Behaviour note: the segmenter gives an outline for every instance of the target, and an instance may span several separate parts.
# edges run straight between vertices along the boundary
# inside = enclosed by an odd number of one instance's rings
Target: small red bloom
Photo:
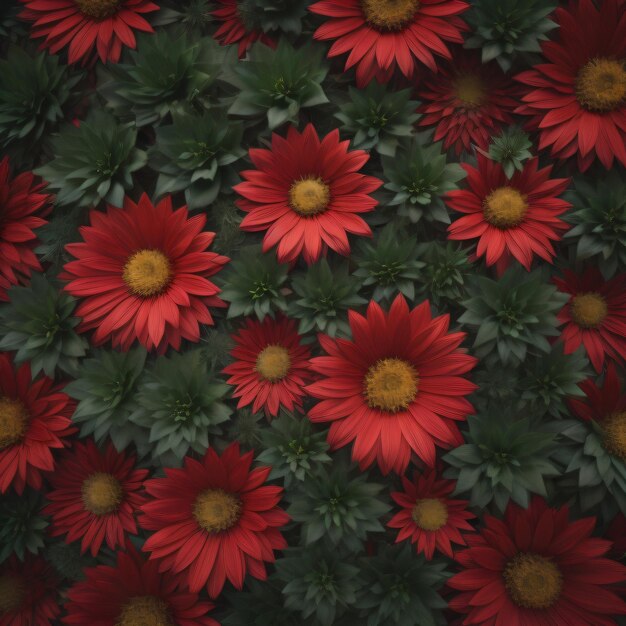
[[[310,357],[310,348],[301,345],[294,321],[280,316],[275,320],[266,315],[262,322],[249,319],[246,324],[233,339],[237,345],[230,353],[237,360],[222,371],[229,376],[228,383],[237,386],[232,396],[240,398],[237,407],[240,408],[253,403],[253,413],[264,408],[269,415],[277,416],[280,405],[291,411],[296,406],[302,408],[303,388],[310,376],[308,361]]]
[[[253,232],[267,231],[262,244],[264,253],[277,245],[277,256],[280,263],[295,261],[301,253],[309,265],[319,259],[327,246],[342,255],[349,256],[350,248],[346,233],[372,237],[371,229],[357,213],[371,212],[378,203],[368,195],[380,187],[383,181],[358,172],[370,158],[364,150],[348,151],[349,141],[339,141],[339,130],[334,130],[321,140],[310,123],[301,134],[291,126],[285,139],[273,133],[271,149],[250,149],[250,158],[257,169],[240,172],[245,181],[233,187],[244,198],[237,201],[238,206],[248,213],[241,223],[242,230]]]
[[[388,522],[387,527],[400,529],[395,543],[409,539],[415,544],[418,553],[424,553],[428,561],[433,558],[435,549],[453,559],[452,543],[466,546],[465,541],[460,531],[471,531],[475,529],[466,521],[476,516],[466,509],[468,501],[448,498],[455,488],[454,481],[437,478],[437,473],[433,470],[428,470],[420,476],[416,471],[412,482],[402,475],[403,492],[391,492],[391,498],[403,508]]]
[[[604,557],[611,547],[611,542],[591,536],[596,518],[590,517],[568,522],[568,508],[550,509],[542,499],[535,497],[527,511],[512,503],[508,506],[503,522],[489,515],[485,516],[485,528],[477,535],[467,536],[468,549],[458,552],[455,558],[463,569],[448,581],[448,586],[461,592],[449,602],[451,608],[466,615],[463,623],[490,626],[591,626],[615,626],[614,616],[626,613],[626,604],[606,586],[626,581],[626,566]]]
[[[183,469],[165,469],[165,477],[147,481],[146,489],[152,500],[142,506],[143,515],[140,521],[143,528],[154,532],[145,543],[143,549],[152,553],[150,558],[161,560],[159,571],[170,571],[180,575],[186,586],[194,593],[205,587],[212,598],[219,596],[227,578],[238,590],[242,589],[245,575],[248,571],[254,578],[265,580],[267,576],[264,563],[276,560],[273,551],[285,549],[286,543],[279,530],[289,521],[288,515],[277,506],[283,491],[281,487],[264,485],[271,468],[265,467],[250,470],[253,452],[240,455],[239,443],[232,443],[220,457],[210,447],[201,461],[186,456]]]
[[[528,161],[521,172],[517,170],[511,179],[507,178],[500,164],[480,154],[478,158],[478,169],[464,163],[469,189],[449,191],[446,195],[446,201],[450,208],[467,215],[458,219],[448,227],[448,239],[463,240],[478,238],[476,257],[485,256],[488,267],[497,263],[498,271],[503,271],[514,257],[529,271],[535,254],[551,263],[555,253],[551,242],[560,240],[562,232],[569,226],[559,218],[571,205],[557,196],[566,190],[569,182],[568,178],[550,179],[552,165],[538,170],[538,161],[536,157]]]
[[[558,320],[565,325],[560,338],[564,341],[564,353],[574,353],[582,343],[596,371],[601,372],[605,358],[619,362],[626,362],[626,274],[621,274],[606,282],[597,268],[591,266],[580,277],[571,271],[565,270],[563,279],[555,278],[554,282],[560,291],[570,294],[570,299],[557,316]]]
[[[35,183],[35,176],[30,172],[24,172],[13,178],[10,177],[9,158],[5,157],[0,163],[0,301],[8,301],[7,291],[10,286],[25,282],[33,270],[42,270],[41,266],[33,250],[37,238],[33,230],[47,223],[42,217],[48,214],[51,208],[51,195],[42,193],[45,183]]]
[[[332,422],[327,440],[334,450],[354,441],[352,456],[364,470],[376,460],[385,475],[392,470],[400,474],[405,471],[413,451],[431,468],[435,463],[435,445],[450,449],[464,442],[455,422],[463,420],[474,410],[466,397],[477,387],[463,377],[476,365],[476,359],[458,348],[466,335],[461,332],[448,334],[449,314],[432,319],[428,300],[410,311],[404,297],[399,294],[386,314],[376,302],[370,302],[366,318],[351,310],[348,314],[353,340],[335,339],[325,335],[319,335],[320,345],[329,354],[311,359],[311,369],[324,377],[305,388],[311,395],[322,400],[308,412],[312,422]]]
[[[62,278],[70,281],[65,288],[72,295],[82,299],[75,313],[83,319],[78,329],[83,332],[94,329],[93,342],[98,346],[109,340],[126,352],[136,339],[145,347],[163,353],[169,345],[179,350],[182,338],[197,343],[200,338],[199,324],[214,324],[208,307],[225,305],[217,295],[221,290],[208,279],[222,268],[229,260],[225,257],[206,250],[214,240],[215,233],[203,231],[207,215],[197,215],[189,218],[186,206],[173,210],[169,195],[154,207],[144,193],[137,204],[126,197],[123,210],[109,206],[107,214],[95,210],[90,213],[91,225],[79,228],[84,242],[68,244],[65,249],[78,259],[65,264]]]

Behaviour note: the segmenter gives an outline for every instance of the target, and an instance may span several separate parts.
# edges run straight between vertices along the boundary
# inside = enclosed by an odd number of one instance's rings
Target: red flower
[[[428,127],[435,126],[434,142],[443,139],[445,150],[453,147],[457,155],[464,151],[469,153],[473,145],[486,150],[492,137],[504,126],[512,123],[513,119],[511,114],[518,101],[510,80],[495,63],[482,64],[478,55],[466,53],[456,55],[452,62],[443,66],[438,74],[431,74],[425,77],[418,94],[422,103],[417,111],[422,114],[419,125]]]
[[[560,336],[564,342],[564,354],[574,353],[582,343],[596,371],[601,372],[606,357],[619,362],[626,361],[626,274],[621,274],[606,282],[596,267],[587,269],[582,276],[578,276],[573,272],[566,270],[563,279],[555,278],[554,282],[560,291],[571,294],[570,300],[557,315],[558,320],[565,325]]]
[[[69,44],[68,63],[80,63],[85,65],[94,58],[94,48],[103,64],[109,61],[115,63],[119,61],[123,45],[134,49],[136,45],[133,29],[146,32],[153,32],[152,26],[140,15],[159,10],[159,6],[148,0],[19,0],[26,6],[18,17],[33,23],[31,38],[45,37],[42,47],[49,49],[54,55]]]
[[[129,544],[126,552],[117,552],[117,566],[99,565],[85,570],[85,580],[75,584],[68,590],[67,615],[62,621],[67,624],[102,626],[141,624],[188,626],[219,626],[218,622],[206,615],[215,606],[211,603],[200,599],[197,594],[178,589],[178,579],[170,574],[158,572],[158,561],[147,561]]]
[[[542,42],[542,51],[547,61],[515,77],[530,88],[517,112],[532,116],[529,127],[540,132],[540,149],[550,148],[553,156],[563,160],[577,154],[580,170],[585,171],[597,156],[606,168],[612,167],[614,157],[626,167],[626,16],[624,0],[604,0],[597,9],[592,0],[581,0],[555,10],[556,21],[559,25],[559,42]]]
[[[66,535],[66,543],[80,540],[82,554],[89,549],[95,557],[104,541],[111,550],[124,545],[125,533],[138,534],[135,513],[144,500],[141,490],[149,470],[135,468],[136,457],[117,452],[110,443],[104,452],[100,452],[92,440],[88,440],[84,443],[76,442],[67,454],[58,463],[54,474],[50,476],[51,490],[45,495],[51,503],[44,508],[44,513],[52,517],[51,536]]]
[[[74,409],[74,405],[70,398],[55,387],[52,380],[45,376],[39,376],[33,382],[29,363],[24,363],[16,371],[9,353],[0,353],[0,493],[5,493],[12,485],[18,494],[22,493],[27,484],[38,490],[42,488],[42,473],[54,470],[54,461],[51,450],[63,448],[65,444],[64,439],[75,432],[70,419]]]
[[[240,591],[247,571],[257,579],[266,580],[265,562],[275,562],[273,551],[286,548],[286,543],[279,530],[290,518],[278,505],[283,488],[264,485],[271,468],[266,467],[249,470],[253,457],[252,451],[241,456],[238,443],[233,443],[219,456],[210,447],[201,461],[186,457],[183,469],[165,469],[166,477],[147,481],[146,489],[152,499],[141,508],[145,515],[140,520],[142,527],[155,532],[145,542],[143,549],[152,552],[151,558],[162,559],[159,570],[178,573],[192,592],[198,592],[205,584],[210,597],[218,597],[227,579]]]
[[[616,626],[612,616],[626,613],[626,604],[605,586],[626,580],[626,567],[617,562],[602,557],[610,550],[611,542],[591,536],[595,525],[595,517],[568,522],[568,507],[557,510],[548,507],[543,500],[535,497],[527,511],[509,503],[503,522],[489,515],[485,516],[485,527],[480,534],[467,537],[469,548],[456,554],[456,559],[464,569],[448,581],[449,586],[462,592],[450,601],[451,608],[466,615],[463,624],[522,626]]]
[[[438,68],[433,54],[449,59],[451,55],[445,42],[463,43],[462,31],[468,28],[458,16],[469,8],[469,4],[463,0],[322,0],[311,5],[309,9],[313,12],[331,18],[316,30],[314,38],[318,40],[335,40],[328,53],[329,58],[350,52],[345,67],[346,71],[356,65],[357,84],[362,87],[376,77],[379,82],[388,82],[397,64],[404,76],[410,77],[414,74],[417,60],[434,73]]]
[[[428,466],[435,466],[435,444],[450,449],[464,442],[456,424],[474,410],[472,406],[464,397],[477,387],[462,377],[475,366],[476,359],[458,348],[466,334],[461,332],[447,334],[450,317],[445,315],[432,319],[428,300],[410,311],[404,297],[399,294],[386,314],[376,302],[370,302],[366,318],[352,310],[348,312],[353,341],[320,335],[319,342],[328,355],[311,359],[311,369],[325,377],[305,388],[313,397],[322,399],[308,414],[313,422],[332,422],[327,440],[334,450],[354,441],[352,456],[364,470],[376,460],[385,475],[392,470],[400,474],[405,471],[413,450]]]
[[[507,178],[500,164],[478,154],[478,169],[463,163],[470,189],[449,191],[446,196],[447,203],[452,209],[467,215],[458,219],[448,227],[448,239],[463,240],[478,238],[476,257],[485,256],[487,265],[497,264],[499,271],[505,270],[513,256],[529,271],[534,254],[551,263],[555,253],[551,242],[560,240],[561,232],[567,229],[568,225],[557,217],[572,206],[557,196],[565,191],[569,182],[568,178],[550,179],[552,165],[538,170],[538,161],[536,157],[528,161],[521,172],[517,170],[511,179]]]
[[[276,134],[272,135],[271,150],[250,149],[250,157],[257,170],[243,171],[240,175],[247,181],[234,186],[235,190],[243,197],[236,204],[247,213],[241,224],[242,230],[254,232],[267,231],[263,241],[264,253],[277,244],[277,255],[279,262],[292,262],[302,253],[307,264],[319,259],[327,246],[345,257],[351,252],[346,232],[371,237],[371,230],[364,220],[356,214],[372,211],[377,204],[368,194],[379,188],[383,181],[373,177],[358,173],[370,157],[364,150],[348,151],[349,141],[340,142],[338,130],[334,130],[320,141],[315,129],[310,123],[301,134],[291,126],[285,139]]]
[[[606,533],[607,538],[613,542],[611,553],[616,559],[623,559],[626,554],[626,517],[620,511],[613,519]]]
[[[451,559],[453,555],[452,543],[466,545],[460,531],[474,531],[473,527],[466,521],[476,516],[467,510],[468,501],[448,499],[455,486],[454,481],[438,479],[435,470],[430,470],[421,475],[416,472],[412,481],[402,475],[403,492],[391,492],[391,498],[403,508],[388,522],[387,527],[400,529],[396,539],[396,543],[410,538],[411,542],[416,544],[417,553],[424,553],[428,560],[432,559],[436,549]]]
[[[209,306],[225,306],[217,295],[220,289],[207,279],[218,272],[228,259],[207,250],[216,234],[202,231],[207,219],[204,214],[189,218],[186,206],[173,210],[170,196],[153,206],[147,195],[143,194],[137,205],[126,197],[123,210],[109,206],[106,214],[96,211],[90,212],[91,226],[79,228],[85,242],[68,244],[65,249],[78,259],[65,264],[62,277],[70,281],[65,288],[71,294],[83,299],[75,313],[83,319],[78,329],[83,332],[94,329],[93,342],[97,346],[109,340],[126,352],[137,338],[144,347],[163,353],[169,344],[179,350],[182,338],[198,343],[200,337],[199,324],[213,324]]]
[[[31,172],[24,172],[10,179],[9,158],[5,157],[0,163],[0,301],[8,301],[7,291],[9,287],[21,283],[31,275],[32,270],[42,270],[41,266],[33,251],[37,239],[33,230],[47,223],[42,217],[50,212],[51,195],[40,192],[46,185],[42,183],[34,183],[35,178]]]
[[[41,558],[27,553],[25,560],[20,562],[14,554],[7,561],[0,566],[0,626],[50,626],[61,612],[57,599],[57,588],[59,581],[53,569]]]
[[[241,329],[233,338],[237,346],[230,353],[237,361],[227,366],[222,372],[231,376],[227,382],[237,386],[232,396],[240,398],[237,409],[253,403],[253,413],[264,408],[270,416],[277,416],[280,405],[289,410],[302,406],[303,387],[310,376],[308,362],[310,355],[309,348],[300,344],[300,337],[296,330],[294,321],[281,317],[275,320],[266,315],[262,322],[247,319],[245,328]]]

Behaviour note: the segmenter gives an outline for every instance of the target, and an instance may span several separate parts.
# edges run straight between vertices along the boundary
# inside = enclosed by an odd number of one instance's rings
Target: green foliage
[[[241,0],[238,4],[238,10],[244,22],[249,29],[259,29],[265,32],[281,31],[298,35],[302,32],[302,18],[306,16],[309,0]]]
[[[48,523],[41,513],[42,504],[40,494],[34,491],[28,490],[19,496],[13,493],[0,496],[0,564],[14,554],[23,561],[27,553],[37,554],[44,545],[45,533]]]
[[[524,162],[533,156],[530,150],[532,144],[527,133],[514,127],[503,130],[499,136],[493,137],[489,146],[488,152],[478,150],[493,160],[501,164],[506,176],[510,179],[516,171],[522,171],[524,168]]]
[[[227,441],[238,440],[244,448],[256,448],[259,444],[261,437],[267,430],[259,423],[262,417],[261,413],[252,413],[247,407],[236,411],[234,416],[229,423],[227,435]]]
[[[81,550],[80,543],[76,542],[68,544],[62,542],[58,542],[46,547],[44,555],[46,559],[62,577],[72,581],[84,580],[84,568],[97,566],[98,562],[96,558],[92,557],[89,553],[81,554]]]

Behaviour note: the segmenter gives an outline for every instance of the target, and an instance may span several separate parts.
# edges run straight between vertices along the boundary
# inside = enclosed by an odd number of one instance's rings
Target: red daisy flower
[[[200,336],[199,324],[213,324],[209,306],[226,306],[217,295],[221,290],[207,279],[218,272],[228,259],[215,253],[206,251],[213,241],[216,233],[202,231],[207,219],[203,214],[189,218],[186,206],[173,210],[169,195],[154,207],[145,193],[137,205],[126,197],[123,210],[109,206],[106,214],[96,211],[90,213],[91,225],[79,229],[85,242],[66,245],[66,250],[78,259],[65,264],[63,278],[70,281],[64,289],[82,300],[75,313],[83,319],[78,329],[83,332],[94,329],[93,342],[97,346],[109,340],[126,352],[136,339],[145,347],[163,353],[169,344],[179,350],[182,338],[198,343]]]
[[[50,626],[61,612],[57,599],[57,588],[59,581],[53,569],[42,558],[28,554],[22,562],[14,555],[7,561],[0,566],[0,626]]]
[[[385,475],[393,470],[399,474],[405,472],[412,450],[429,466],[435,466],[435,445],[447,448],[459,446],[463,440],[456,424],[474,410],[465,397],[477,387],[463,377],[476,365],[476,359],[458,348],[466,334],[459,332],[447,334],[450,319],[448,314],[432,319],[428,300],[410,311],[403,296],[398,295],[386,314],[376,302],[370,302],[366,318],[351,309],[349,319],[353,341],[320,335],[319,342],[328,355],[311,359],[311,369],[325,377],[305,388],[313,397],[322,399],[308,414],[313,422],[332,422],[328,437],[329,443],[334,450],[354,441],[352,456],[364,470],[376,460]]]
[[[556,196],[566,191],[570,178],[549,179],[553,166],[539,169],[537,157],[527,161],[522,171],[516,171],[511,179],[507,178],[500,164],[480,154],[478,158],[478,169],[464,163],[469,189],[449,191],[446,195],[446,201],[450,208],[466,215],[453,222],[448,228],[448,238],[454,240],[478,239],[476,257],[485,256],[488,267],[497,263],[498,271],[503,271],[510,263],[513,256],[529,271],[534,254],[551,263],[555,253],[552,242],[560,240],[562,232],[568,228],[568,224],[557,218],[572,205]]]
[[[596,371],[600,372],[606,358],[620,362],[626,361],[626,274],[621,274],[606,282],[598,269],[591,266],[580,277],[573,272],[566,270],[563,279],[555,278],[554,281],[560,291],[570,294],[570,299],[556,317],[564,326],[561,336],[564,344],[564,354],[571,354],[583,345]]]
[[[75,405],[68,396],[55,387],[53,381],[45,376],[38,376],[33,382],[29,363],[22,364],[18,369],[14,369],[12,358],[8,353],[0,353],[0,493],[5,493],[12,485],[18,494],[22,493],[27,484],[38,490],[42,488],[42,473],[54,470],[54,460],[51,450],[63,448],[65,443],[64,439],[76,431],[71,425],[71,417]]]
[[[250,149],[250,157],[257,170],[247,170],[239,174],[246,180],[233,188],[244,198],[237,201],[238,206],[248,213],[241,223],[242,230],[253,232],[266,231],[263,242],[264,253],[277,245],[277,256],[280,263],[294,261],[301,253],[308,264],[318,260],[327,246],[342,255],[349,256],[350,248],[346,233],[372,237],[371,229],[357,213],[371,212],[378,203],[368,195],[383,185],[378,178],[364,175],[358,172],[370,158],[364,150],[348,151],[349,141],[339,141],[339,130],[333,131],[320,140],[313,125],[309,124],[302,133],[290,126],[286,139],[273,133],[271,149]]]
[[[457,155],[471,150],[473,145],[486,150],[492,137],[504,126],[513,123],[512,112],[517,105],[518,100],[510,80],[502,71],[496,63],[483,64],[477,54],[464,52],[455,55],[454,60],[440,69],[439,74],[433,74],[426,76],[418,94],[422,103],[417,111],[422,114],[419,125],[428,127],[435,126],[434,142],[443,140],[445,150],[453,147]]]
[[[19,0],[26,6],[18,17],[33,23],[31,38],[46,37],[41,47],[48,48],[54,55],[69,44],[68,59],[70,64],[80,62],[85,65],[94,58],[94,49],[103,63],[119,61],[123,45],[133,49],[137,46],[133,29],[146,32],[153,32],[152,26],[140,15],[159,10],[159,6],[148,0]]]
[[[143,515],[140,521],[143,528],[154,532],[145,543],[143,549],[152,553],[151,558],[161,559],[160,572],[170,570],[181,577],[192,592],[198,592],[204,585],[212,598],[219,596],[227,578],[237,589],[242,589],[244,578],[247,572],[257,579],[265,580],[267,576],[264,562],[275,562],[273,550],[283,550],[287,545],[279,530],[289,521],[288,515],[277,506],[283,491],[281,487],[264,485],[271,468],[265,467],[250,470],[253,452],[240,455],[238,443],[233,443],[219,456],[210,447],[201,461],[186,457],[183,469],[165,469],[165,477],[147,481],[146,489],[152,500],[142,506]]]
[[[11,179],[8,156],[0,162],[0,301],[8,301],[7,291],[10,286],[25,282],[24,278],[28,278],[33,270],[42,270],[41,266],[33,250],[37,238],[33,230],[47,223],[42,217],[51,211],[51,196],[41,192],[46,184],[34,182],[35,178],[31,172],[24,172]]]
[[[118,552],[116,567],[101,565],[85,569],[85,580],[75,584],[68,591],[67,614],[62,621],[67,624],[98,626],[126,625],[183,626],[219,626],[218,622],[206,615],[215,606],[211,603],[200,599],[196,593],[178,589],[178,579],[167,572],[158,573],[158,561],[145,560],[129,542],[126,552]]]
[[[66,535],[66,543],[81,540],[81,553],[89,549],[93,557],[97,555],[103,542],[111,549],[124,545],[125,533],[138,534],[135,513],[145,499],[142,493],[143,482],[149,470],[135,468],[136,457],[117,452],[110,442],[104,452],[100,452],[92,440],[76,442],[68,453],[58,463],[54,473],[50,476],[51,490],[45,495],[51,503],[44,508],[44,513],[52,517],[51,536]]]
[[[463,0],[322,0],[311,5],[309,9],[313,12],[331,18],[316,30],[314,38],[318,40],[335,40],[328,53],[329,58],[350,52],[345,65],[346,71],[356,65],[357,84],[362,87],[375,78],[380,82],[388,82],[397,64],[401,72],[409,78],[414,74],[417,60],[434,73],[438,69],[434,54],[449,59],[451,54],[445,42],[463,43],[462,31],[467,30],[465,22],[457,16],[469,9],[469,4]]]
[[[626,604],[605,586],[626,580],[626,566],[604,557],[612,542],[591,536],[595,525],[595,517],[569,522],[567,506],[559,510],[550,508],[539,498],[535,498],[527,510],[509,503],[503,522],[489,515],[485,516],[485,527],[480,534],[467,536],[469,548],[457,553],[455,558],[464,569],[448,581],[449,586],[461,592],[449,602],[451,608],[466,615],[463,624],[527,626],[616,626],[612,616],[626,613]]]
[[[222,372],[231,376],[227,382],[237,386],[232,396],[240,398],[237,409],[253,403],[253,413],[263,408],[270,416],[277,416],[280,405],[291,411],[296,406],[302,408],[303,387],[309,378],[309,365],[310,349],[300,344],[301,339],[296,330],[294,321],[280,316],[275,320],[266,315],[262,322],[255,320],[246,320],[246,326],[232,337],[237,345],[230,353],[237,361],[227,366]]]
[[[540,149],[550,148],[553,156],[563,160],[577,154],[580,170],[585,171],[597,157],[606,168],[612,167],[614,157],[626,167],[626,3],[622,0],[604,0],[597,8],[591,0],[581,0],[555,10],[556,21],[559,25],[559,42],[542,42],[542,53],[548,61],[520,74],[515,78],[529,87],[529,92],[521,99],[525,102],[517,108],[517,112],[532,116],[528,126],[540,132]]]
[[[466,509],[468,501],[448,499],[455,487],[455,481],[438,479],[435,470],[430,470],[421,475],[415,472],[413,482],[402,475],[403,492],[391,492],[391,498],[403,508],[388,522],[387,527],[400,529],[396,539],[396,543],[410,538],[419,553],[423,552],[428,560],[432,559],[436,549],[450,558],[454,557],[451,543],[466,546],[465,541],[460,531],[471,531],[475,529],[466,521],[476,516]]]

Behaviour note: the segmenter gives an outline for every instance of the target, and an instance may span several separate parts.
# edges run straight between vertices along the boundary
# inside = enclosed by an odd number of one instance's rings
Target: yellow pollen
[[[603,421],[603,440],[605,449],[611,454],[626,462],[626,412],[620,412],[610,416]]]
[[[372,408],[377,408],[385,411],[396,412],[407,408],[416,396],[418,387],[418,375],[412,365],[403,360],[395,358],[388,358],[380,360],[370,367],[364,379],[364,391],[368,404]]]
[[[574,296],[571,302],[571,314],[572,318],[577,325],[583,328],[595,328],[606,318],[608,311],[607,304],[605,300],[600,294],[593,292],[584,293]]]
[[[323,182],[321,178],[314,178],[308,177],[293,183],[289,191],[289,205],[295,212],[303,216],[311,216],[323,212],[327,209],[330,199],[330,190],[327,184]]]
[[[479,76],[475,75],[458,76],[453,82],[453,88],[458,99],[462,101],[467,108],[476,108],[482,105],[485,99],[486,94],[483,82]]]
[[[505,585],[512,601],[518,606],[531,609],[546,609],[552,606],[559,598],[563,585],[562,575],[556,564],[542,556],[528,553],[518,553],[506,566],[503,573]]]
[[[523,219],[528,207],[525,197],[517,189],[507,186],[495,189],[484,199],[483,211],[486,221],[497,228],[504,229],[510,228],[518,225]]]
[[[419,0],[361,0],[361,7],[366,20],[371,26],[379,30],[400,30],[413,20],[419,8],[420,4]]]
[[[118,10],[122,0],[73,0],[81,13],[96,20],[100,20],[114,15]]]
[[[289,370],[291,362],[289,352],[285,347],[278,345],[268,345],[258,355],[255,368],[262,379],[272,382],[276,382],[284,378],[287,374]]]
[[[0,616],[16,611],[21,606],[26,594],[26,588],[23,581],[13,576],[3,574],[0,578]]]
[[[21,441],[26,432],[28,424],[28,414],[23,404],[18,400],[5,397],[0,397],[0,450],[7,448]]]
[[[418,500],[412,509],[412,519],[420,529],[427,531],[436,531],[443,527],[447,523],[448,517],[448,512],[446,504],[438,499],[429,498]]]
[[[158,250],[145,249],[135,252],[128,260],[123,271],[123,279],[133,294],[145,297],[155,296],[163,292],[170,282],[172,274],[170,261],[165,254]]]
[[[111,513],[117,510],[122,500],[123,492],[120,482],[113,475],[102,472],[98,472],[91,475],[83,482],[81,490],[82,494],[82,500],[86,510],[94,514],[99,516]]]
[[[592,111],[605,112],[614,110],[626,103],[626,69],[624,61],[604,58],[594,58],[581,68],[577,76],[576,89],[577,101],[585,108]]]
[[[130,599],[128,603],[124,605],[115,626],[174,626],[168,607],[165,601],[155,596],[138,596]]]
[[[194,516],[200,527],[210,532],[218,532],[226,530],[230,528],[236,524],[241,514],[241,500],[234,494],[228,493],[220,489],[208,489],[200,494],[196,500],[193,509]]]

